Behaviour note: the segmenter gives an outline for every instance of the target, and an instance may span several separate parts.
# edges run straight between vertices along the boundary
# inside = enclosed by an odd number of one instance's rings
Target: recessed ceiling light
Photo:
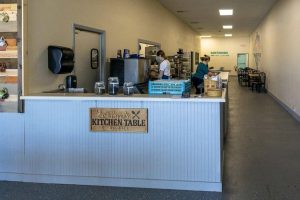
[[[232,37],[234,35],[230,34],[225,34],[225,37]]]
[[[229,16],[233,15],[233,9],[220,9],[219,12],[221,16]]]
[[[213,36],[207,35],[203,35],[205,36],[200,36],[200,38],[211,38]]]
[[[223,25],[223,29],[232,29],[234,27],[231,25]]]

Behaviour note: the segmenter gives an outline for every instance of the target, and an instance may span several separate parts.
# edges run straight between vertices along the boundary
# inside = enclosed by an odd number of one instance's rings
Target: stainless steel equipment
[[[132,82],[134,84],[138,84],[148,82],[149,78],[150,60],[144,59],[125,59],[124,64],[124,81],[128,82]]]

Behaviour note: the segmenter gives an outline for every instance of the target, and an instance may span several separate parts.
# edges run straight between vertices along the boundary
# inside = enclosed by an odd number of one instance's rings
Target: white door
[[[101,34],[85,31],[76,30],[75,37],[75,74],[77,77],[77,87],[80,88],[85,88],[89,93],[93,93],[94,91],[94,83],[100,80],[100,76],[101,50],[101,41]],[[93,49],[98,49],[99,53],[99,65],[97,69],[93,69],[91,65],[91,50]]]

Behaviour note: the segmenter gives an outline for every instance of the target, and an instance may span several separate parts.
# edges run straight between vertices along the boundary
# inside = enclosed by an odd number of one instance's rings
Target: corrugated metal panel
[[[26,134],[26,172],[36,174],[64,175],[121,178],[142,179],[194,181],[207,182],[221,182],[220,145],[220,103],[152,102],[86,101],[26,101]],[[149,134],[118,133],[93,133],[89,131],[89,109],[93,107],[116,108],[148,108],[149,118]]]
[[[23,171],[24,151],[24,115],[17,113],[0,113],[0,127],[1,125],[0,134],[0,172],[3,173],[7,172],[14,173],[20,173]]]

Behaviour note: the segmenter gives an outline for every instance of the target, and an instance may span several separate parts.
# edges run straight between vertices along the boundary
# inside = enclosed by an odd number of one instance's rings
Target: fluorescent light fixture
[[[213,36],[207,35],[203,36],[200,36],[200,38],[211,38]]]
[[[225,37],[232,37],[234,35],[230,34],[225,34]]]
[[[233,9],[220,9],[219,12],[221,16],[229,16],[233,15]]]
[[[234,27],[231,25],[223,25],[223,29],[232,29]]]

